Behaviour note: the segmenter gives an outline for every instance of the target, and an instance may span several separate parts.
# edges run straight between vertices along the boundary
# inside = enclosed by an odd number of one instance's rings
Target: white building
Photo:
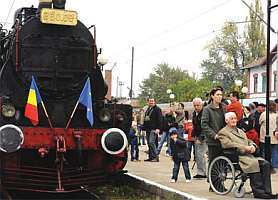
[[[247,71],[247,83],[248,91],[247,98],[255,99],[260,101],[260,98],[265,98],[266,96],[266,56],[265,56],[251,63],[244,67]],[[277,78],[278,73],[277,52],[277,44],[271,51],[270,57],[271,59],[270,72],[271,70],[270,77],[270,89],[271,93],[270,98],[272,99],[277,98],[278,90],[278,76]]]

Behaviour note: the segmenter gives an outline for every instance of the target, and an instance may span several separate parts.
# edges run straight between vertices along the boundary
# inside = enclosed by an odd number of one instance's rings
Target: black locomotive
[[[26,190],[48,192],[67,192],[80,190],[85,186],[103,183],[107,181],[109,176],[122,170],[127,161],[126,144],[126,134],[131,124],[132,107],[128,105],[112,103],[106,100],[107,86],[103,78],[101,64],[97,62],[99,53],[97,50],[95,25],[92,34],[88,28],[78,20],[76,12],[65,10],[65,0],[41,0],[38,7],[21,8],[16,11],[14,18],[14,23],[10,31],[4,30],[1,25],[0,30],[0,125],[0,186],[6,189]],[[24,115],[29,95],[32,76],[35,82],[44,105],[37,104],[38,125],[34,126],[28,118]],[[76,103],[87,79],[90,81],[93,116],[94,122],[92,127],[85,115],[88,108]]]

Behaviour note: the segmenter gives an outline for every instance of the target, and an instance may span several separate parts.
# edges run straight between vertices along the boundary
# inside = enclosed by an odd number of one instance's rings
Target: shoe
[[[262,194],[258,194],[254,195],[254,198],[265,199],[277,199],[277,194],[269,194],[266,193]]]
[[[149,162],[152,160],[150,159],[146,159],[143,161]]]
[[[155,159],[151,159],[150,162],[159,162],[159,158],[153,158]]]
[[[271,174],[276,174],[277,173],[276,169],[272,168],[271,169]]]
[[[171,183],[175,183],[177,181],[175,179],[171,179],[170,182]]]
[[[187,180],[184,182],[189,183],[191,182],[191,179],[185,179]]]
[[[222,186],[221,185],[219,189],[218,187],[218,191],[221,192],[226,192],[227,190],[223,185]]]
[[[212,188],[211,189],[211,185],[209,188],[209,192],[214,192]]]
[[[198,174],[192,177],[195,178],[200,179],[203,178],[208,178],[204,175],[200,175]]]

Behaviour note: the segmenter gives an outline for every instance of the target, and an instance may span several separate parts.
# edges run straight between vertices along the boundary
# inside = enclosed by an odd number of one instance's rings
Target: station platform
[[[206,179],[194,179],[189,183],[185,183],[185,177],[183,172],[182,165],[180,168],[179,175],[178,179],[176,183],[170,183],[172,172],[173,166],[173,162],[170,157],[165,156],[166,147],[163,147],[159,158],[159,162],[144,162],[144,159],[147,159],[147,154],[144,152],[148,150],[147,145],[140,145],[139,148],[139,157],[141,161],[137,162],[130,162],[130,151],[129,154],[129,159],[127,164],[125,168],[132,176],[138,177],[152,184],[156,184],[160,187],[167,188],[168,190],[172,190],[178,192],[186,197],[185,199],[202,199],[217,200],[221,198],[230,199],[238,199],[233,196],[233,191],[224,196],[220,196],[213,192],[209,192],[209,185]],[[278,172],[271,175],[272,183],[272,187],[273,193],[278,193]],[[196,173],[196,164],[192,171],[193,162],[192,159],[189,163],[192,178]],[[240,199],[253,199],[253,194],[245,194],[244,198]],[[248,180],[244,186],[247,192],[251,190]]]

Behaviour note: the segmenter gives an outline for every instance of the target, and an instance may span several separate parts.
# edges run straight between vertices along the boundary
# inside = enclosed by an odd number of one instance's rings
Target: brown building
[[[111,100],[112,86],[112,70],[105,70],[105,80],[108,86],[108,91],[105,97],[109,100]]]

